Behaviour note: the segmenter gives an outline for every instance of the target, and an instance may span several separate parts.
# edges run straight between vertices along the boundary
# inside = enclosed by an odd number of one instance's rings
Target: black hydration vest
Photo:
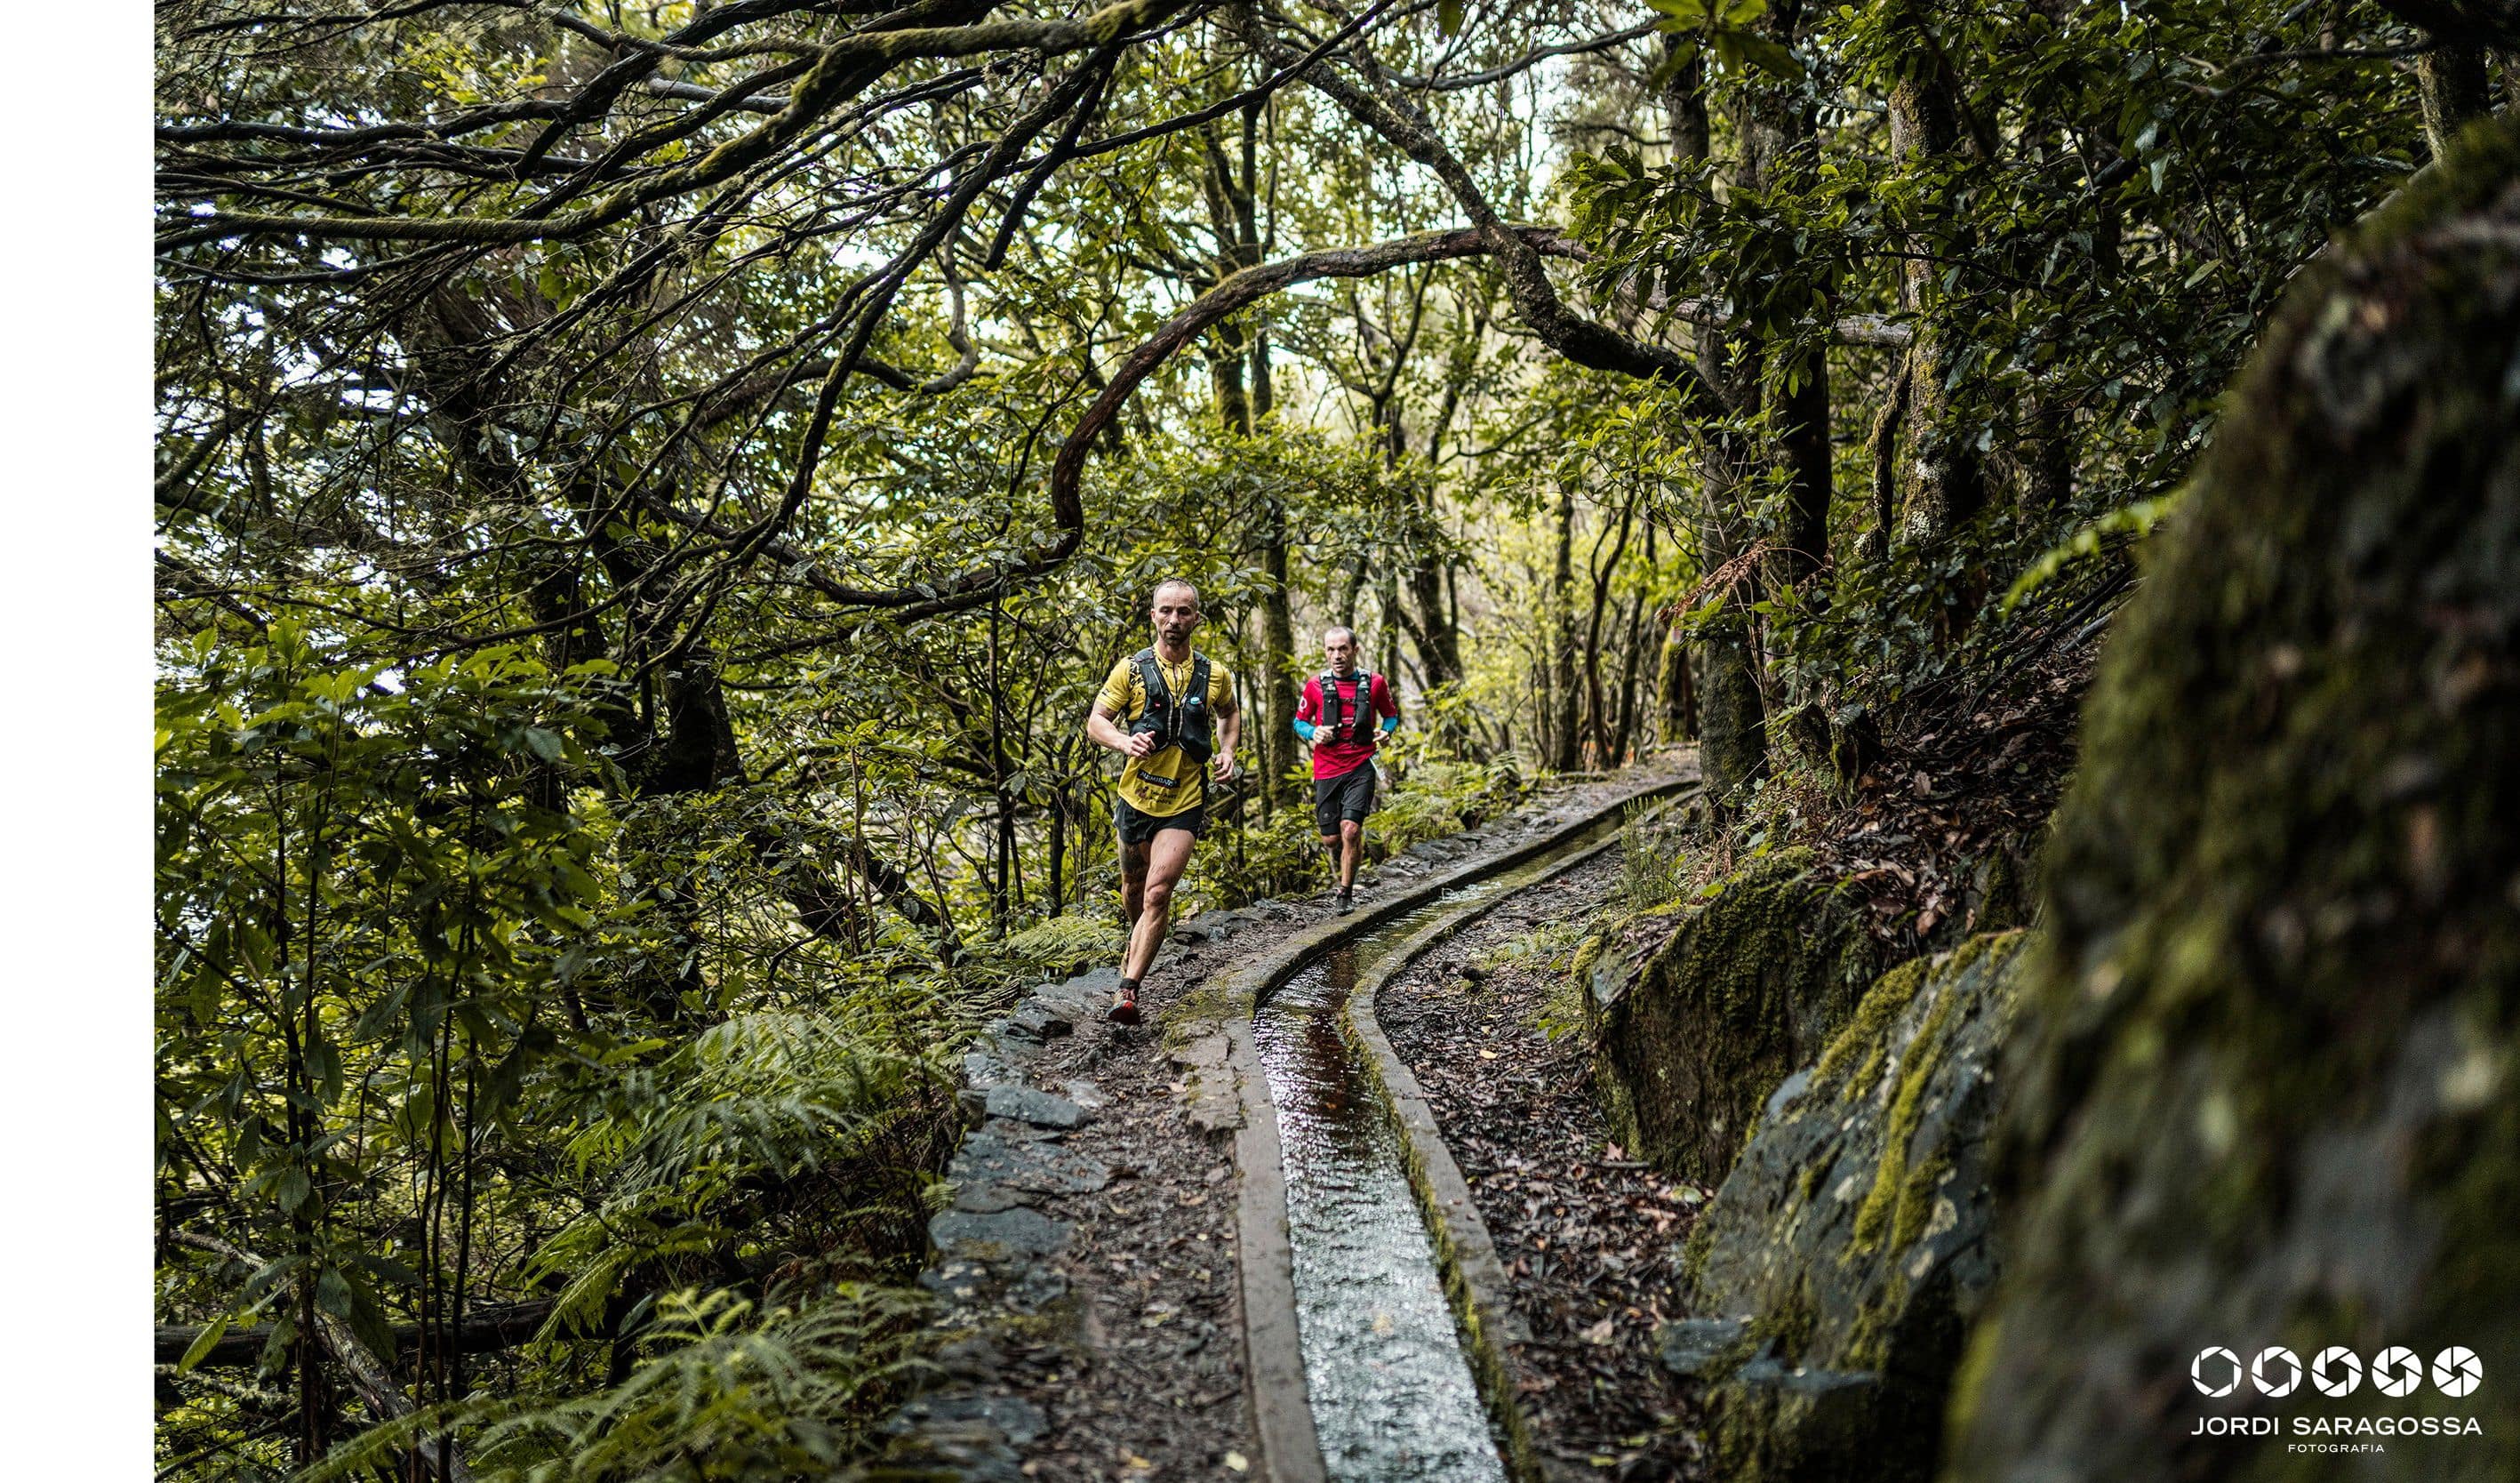
[[[1338,685],[1341,677],[1325,672],[1318,681],[1322,696],[1322,721],[1316,732],[1327,731],[1330,741],[1361,744],[1370,740],[1374,718],[1374,709],[1372,700],[1372,672],[1360,670],[1353,677],[1356,688],[1352,710],[1343,716]]]
[[[1179,699],[1171,696],[1152,647],[1140,652],[1133,660],[1146,694],[1146,709],[1129,725],[1130,735],[1155,734],[1165,746],[1179,745],[1192,760],[1203,764],[1210,759],[1213,749],[1208,693],[1211,681],[1210,661],[1205,655],[1194,653],[1188,697]]]

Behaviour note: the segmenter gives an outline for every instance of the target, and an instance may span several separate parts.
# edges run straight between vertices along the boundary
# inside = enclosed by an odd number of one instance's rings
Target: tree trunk
[[[1698,738],[1706,793],[1720,809],[1733,806],[1743,791],[1767,773],[1764,696],[1759,684],[1749,607],[1755,600],[1755,572],[1740,577],[1743,590],[1722,593],[1722,609],[1699,628],[1696,647],[1704,669],[1698,691]],[[1738,555],[1717,513],[1731,491],[1710,485],[1706,493],[1710,508],[1700,525],[1701,560],[1711,571]]]
[[[1262,755],[1272,770],[1262,790],[1264,817],[1271,811],[1277,794],[1291,799],[1298,785],[1277,776],[1288,772],[1293,754],[1292,723],[1298,703],[1298,693],[1284,665],[1295,656],[1289,562],[1282,506],[1272,500],[1262,555],[1264,570],[1268,578],[1262,601],[1262,673],[1256,677],[1268,744]]]
[[[2052,393],[2034,393],[2026,412],[2018,503],[2023,514],[2036,525],[2045,525],[2069,506],[2077,461],[2069,412]]]
[[[1448,619],[1442,563],[1428,557],[1413,564],[1409,583],[1425,643],[1420,647],[1430,687],[1455,683],[1465,677],[1457,632]]]
[[[1065,906],[1065,858],[1067,846],[1067,791],[1061,788],[1051,793],[1047,848],[1049,905],[1046,914],[1054,918],[1063,915]]]
[[[994,805],[991,896],[993,936],[1002,941],[1009,930],[1012,906],[1015,848],[1014,799],[1008,785],[1011,774],[1006,740],[1006,712],[1002,663],[1003,600],[991,602],[989,612],[987,672],[991,777]]]
[[[1685,687],[1696,705],[1695,725],[1707,793],[1721,807],[1766,771],[1764,706],[1744,598],[1727,593],[1721,609],[1699,632],[1693,653],[1702,670],[1695,683]],[[1700,462],[1702,508],[1698,524],[1699,570],[1711,573],[1739,554],[1729,527],[1737,451],[1719,438],[1709,440]],[[1701,75],[1694,64],[1677,72],[1665,98],[1677,158],[1704,159],[1712,150]],[[1741,387],[1756,384],[1756,361],[1743,359],[1744,347],[1728,345],[1719,330],[1701,328],[1697,334],[1698,364],[1730,382],[1735,401],[1743,401]],[[1755,179],[1761,160],[1752,138],[1734,166],[1736,178]]]
[[[2429,148],[2434,157],[2443,157],[2450,143],[2467,123],[2492,112],[2494,101],[2488,74],[2486,48],[2479,45],[2442,44],[2418,57],[2416,65],[2422,114]]]
[[[1647,637],[1646,613],[1648,595],[1641,589],[1632,598],[1629,611],[1621,627],[1625,635],[1618,682],[1618,704],[1608,751],[1613,765],[1620,765],[1628,755],[1636,739]],[[1644,562],[1648,571],[1651,566],[1651,555],[1649,551]]]
[[[1769,345],[1744,335],[1735,353],[1735,395],[1746,404],[1756,400],[1763,377],[1778,378],[1777,453],[1785,473],[1785,515],[1779,549],[1768,566],[1778,589],[1802,590],[1829,566],[1828,525],[1833,490],[1828,366],[1824,347],[1797,350]],[[1812,170],[1816,113],[1800,89],[1760,82],[1745,91],[1736,127],[1740,153],[1732,174],[1738,186],[1749,189],[1802,185]],[[1769,10],[1768,26],[1777,43],[1789,47],[1798,39],[1800,0],[1785,0]],[[1821,316],[1825,320],[1828,286],[1819,286]]]
[[[1549,768],[1558,772],[1573,772],[1580,764],[1581,715],[1582,697],[1577,684],[1572,595],[1571,553],[1576,500],[1571,484],[1560,483],[1555,557],[1549,601],[1549,664],[1555,709],[1550,727]]]
[[[1366,580],[1370,572],[1370,560],[1361,554],[1350,565],[1343,578],[1330,617],[1333,622],[1351,626],[1355,623],[1357,607]]]
[[[1387,676],[1396,676],[1400,663],[1400,640],[1403,624],[1398,599],[1399,586],[1397,569],[1386,565],[1378,584],[1377,595],[1380,617],[1378,637],[1378,662],[1374,667]]]
[[[1595,766],[1611,767],[1610,718],[1601,669],[1602,627],[1616,572],[1624,555],[1631,530],[1636,504],[1633,497],[1622,507],[1614,542],[1606,560],[1598,562],[1592,573],[1592,596],[1583,655],[1585,690],[1584,737],[1592,751]]]
[[[1807,603],[1825,603],[1825,583],[1813,581],[1830,568],[1828,540],[1833,482],[1828,368],[1825,350],[1815,349],[1799,357],[1798,382],[1782,398],[1779,439],[1787,472],[1785,547],[1772,567],[1783,585],[1804,590]]]
[[[1258,714],[1255,759],[1262,781],[1258,790],[1263,817],[1272,817],[1277,802],[1295,796],[1281,775],[1289,771],[1297,693],[1282,664],[1293,652],[1288,536],[1283,505],[1273,499],[1263,511],[1259,537],[1263,569],[1269,579],[1260,597],[1263,656],[1249,682]],[[1213,226],[1223,249],[1220,278],[1261,262],[1263,249],[1258,217],[1258,126],[1264,105],[1254,102],[1241,111],[1238,170],[1212,127],[1203,133],[1207,148],[1206,185]],[[1267,336],[1255,313],[1248,323],[1229,319],[1217,328],[1223,353],[1212,363],[1221,421],[1232,431],[1247,437],[1274,408],[1274,381]]]
[[[1678,622],[1667,625],[1659,652],[1657,685],[1659,740],[1666,742],[1691,741],[1697,737],[1697,710],[1692,656]]]
[[[1551,726],[1554,711],[1551,666],[1547,661],[1547,629],[1545,623],[1541,630],[1540,652],[1535,654],[1531,670],[1531,687],[1535,701],[1532,728],[1535,752],[1544,770],[1554,753],[1554,744],[1551,735]]]
[[[1984,474],[1972,433],[1956,423],[1946,383],[1955,347],[1946,315],[1936,314],[1938,265],[1925,259],[1932,244],[1912,235],[1904,246],[1912,254],[1903,265],[1900,283],[1901,305],[1914,320],[1914,337],[1909,350],[1906,382],[1908,399],[1900,429],[1905,445],[1897,457],[1905,539],[1913,544],[1936,544],[1977,514],[1984,504]],[[1961,129],[1956,83],[1938,67],[1927,63],[1920,74],[1901,79],[1888,99],[1892,153],[1912,168],[1939,169],[1958,152]]]

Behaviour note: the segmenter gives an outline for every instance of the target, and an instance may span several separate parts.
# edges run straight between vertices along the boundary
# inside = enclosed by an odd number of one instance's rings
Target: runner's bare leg
[[[1147,844],[1121,841],[1119,845],[1119,860],[1122,872],[1124,917],[1126,925],[1133,934],[1140,919],[1148,865],[1148,848]]]
[[[1187,829],[1159,829],[1147,850],[1147,862],[1143,884],[1136,897],[1131,938],[1122,962],[1121,977],[1142,982],[1168,931],[1170,905],[1174,889],[1188,864],[1196,836]]]
[[[1352,889],[1362,854],[1362,825],[1361,821],[1341,819],[1339,839],[1340,890]]]

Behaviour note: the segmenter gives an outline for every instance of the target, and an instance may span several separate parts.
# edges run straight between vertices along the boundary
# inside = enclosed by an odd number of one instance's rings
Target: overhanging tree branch
[[[863,88],[872,76],[905,61],[970,57],[993,52],[1029,51],[1046,57],[1113,44],[1130,33],[1171,19],[1200,0],[1121,0],[1078,20],[1004,21],[968,25],[861,30],[824,46],[778,114],[688,163],[665,169],[639,183],[625,183],[585,208],[543,216],[356,217],[248,213],[187,217],[159,238],[159,249],[239,238],[289,234],[329,241],[442,242],[483,246],[516,245],[578,237],[621,221],[644,207],[716,184],[801,140],[826,112]],[[630,61],[651,67],[656,59],[644,53]],[[539,150],[529,151],[524,165],[539,158]]]
[[[1691,415],[1714,419],[1730,410],[1729,398],[1690,360],[1666,347],[1640,341],[1568,309],[1548,278],[1540,251],[1501,217],[1462,163],[1440,139],[1423,113],[1405,99],[1387,98],[1342,74],[1334,66],[1312,68],[1305,79],[1367,128],[1437,175],[1498,259],[1518,315],[1552,349],[1582,367],[1675,383]],[[1229,14],[1245,44],[1280,66],[1290,52],[1248,3],[1236,5]]]

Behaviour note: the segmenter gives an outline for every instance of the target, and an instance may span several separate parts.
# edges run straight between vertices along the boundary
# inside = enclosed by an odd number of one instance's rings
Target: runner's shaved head
[[[1342,625],[1334,625],[1325,630],[1322,637],[1325,645],[1343,643],[1354,643],[1355,637],[1353,630]]]
[[[1199,595],[1195,585],[1185,579],[1171,578],[1158,583],[1150,596],[1150,606],[1160,604],[1167,592],[1179,591],[1188,595],[1193,607],[1199,605]]]

